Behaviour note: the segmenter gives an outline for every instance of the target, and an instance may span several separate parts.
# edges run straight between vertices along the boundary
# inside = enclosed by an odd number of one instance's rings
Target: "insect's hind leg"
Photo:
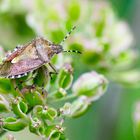
[[[26,77],[28,78],[24,80],[19,78],[17,79],[18,78],[12,79],[11,79],[14,86],[14,89],[19,92],[21,92],[19,91],[22,89],[24,85],[23,84],[33,79],[35,77],[31,76],[33,77]],[[20,86],[22,88],[20,89]],[[25,86],[26,86],[26,85],[25,84]]]
[[[15,91],[22,97],[23,97],[22,93],[20,91],[19,87],[16,82],[16,79],[11,79],[11,83],[12,83]]]
[[[15,90],[18,91],[19,91],[18,84],[17,86],[16,79],[11,79],[11,81]]]

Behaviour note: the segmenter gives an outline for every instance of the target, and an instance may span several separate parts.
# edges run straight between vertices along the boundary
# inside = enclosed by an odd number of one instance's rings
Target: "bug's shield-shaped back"
[[[19,48],[15,48],[15,50],[9,55],[8,56],[4,62],[0,67],[0,77],[3,76],[9,78],[18,78],[22,77],[27,73],[34,70],[39,68],[40,67],[45,63],[49,63],[52,57],[55,53],[55,49],[51,46],[49,41],[44,39],[40,37],[33,40],[29,43]]]
[[[7,58],[3,63],[3,64],[0,65],[0,77],[15,78],[19,78],[23,76],[27,73],[36,69],[42,65],[43,65],[43,63],[39,58],[37,54],[34,42],[32,40],[32,42],[26,45],[21,48],[20,48],[15,51],[10,55]]]

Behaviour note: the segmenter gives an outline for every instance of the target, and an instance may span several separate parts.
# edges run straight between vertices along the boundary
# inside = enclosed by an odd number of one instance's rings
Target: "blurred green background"
[[[133,140],[135,139],[133,131],[133,122],[132,115],[134,111],[134,105],[136,101],[140,100],[140,86],[135,88],[127,86],[123,87],[121,84],[111,81],[110,80],[109,88],[105,95],[99,100],[92,105],[86,114],[79,118],[75,119],[67,119],[66,124],[66,131],[67,137],[71,140]],[[3,10],[7,6],[6,4],[10,3],[11,7],[11,11],[0,13],[0,44],[7,50],[11,49],[19,43],[24,43],[34,38],[36,34],[32,28],[28,25],[25,19],[26,11],[22,5],[18,5],[18,1],[14,0],[5,0],[5,5],[3,6]],[[139,40],[140,32],[140,27],[139,29],[140,21],[140,0],[109,0],[108,2],[110,3],[116,15],[119,20],[125,20],[129,25],[134,36],[135,43],[131,45],[138,50],[140,50],[140,38]],[[26,130],[18,133],[12,133],[17,140],[25,140],[25,139],[29,140],[33,139],[34,140],[40,139]],[[26,4],[30,12],[30,7],[33,3],[33,0]],[[135,67],[140,68],[140,62],[138,59]],[[48,0],[48,4],[51,9],[51,5]],[[81,0],[81,4],[85,0]],[[139,51],[138,54],[139,56]]]

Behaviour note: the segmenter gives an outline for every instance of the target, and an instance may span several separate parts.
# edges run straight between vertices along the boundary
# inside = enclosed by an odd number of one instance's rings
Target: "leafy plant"
[[[0,41],[2,47],[0,47],[0,63],[6,54],[4,53],[15,47],[18,41],[22,43],[36,36],[40,36],[48,37],[52,42],[59,43],[61,42],[67,32],[71,29],[73,25],[77,25],[77,29],[64,44],[64,50],[73,49],[80,50],[83,54],[78,56],[72,55],[60,54],[53,57],[51,61],[56,66],[59,71],[58,75],[52,75],[52,79],[44,69],[47,67],[49,72],[50,70],[47,64],[25,77],[18,79],[11,80],[3,78],[0,78],[0,136],[6,132],[11,131],[20,131],[28,126],[30,132],[40,136],[42,139],[61,140],[67,139],[65,136],[65,125],[64,127],[65,118],[76,118],[82,116],[88,109],[92,103],[100,98],[106,91],[108,84],[108,80],[127,86],[137,86],[140,82],[140,74],[138,70],[133,68],[137,59],[137,54],[135,50],[131,48],[133,40],[133,36],[128,26],[124,21],[120,21],[116,16],[110,5],[106,2],[99,2],[83,1],[77,0],[65,1],[35,0],[32,2],[24,0],[13,1],[7,0],[2,0],[0,3],[0,27],[3,27],[0,31],[1,36]],[[137,127],[139,123],[135,122],[135,126]],[[136,136],[138,133],[137,129],[136,127]]]
[[[65,64],[60,70],[59,74],[50,79],[49,75],[43,75],[45,72],[42,67],[32,74],[24,78],[11,80],[12,83],[8,82],[10,80],[4,79],[0,79],[1,84],[0,90],[7,95],[0,95],[0,104],[1,118],[0,122],[2,130],[7,131],[20,131],[26,127],[29,126],[29,131],[38,135],[43,138],[54,139],[66,139],[64,133],[65,129],[63,125],[66,117],[71,117],[73,118],[78,117],[85,113],[92,102],[99,98],[105,91],[108,83],[105,77],[95,72],[90,72],[86,73],[79,77],[77,81],[72,85],[73,77],[73,72],[72,68],[70,64]],[[56,106],[58,102],[62,102],[62,106]],[[7,80],[6,86],[10,87],[8,91],[5,87],[5,83]],[[72,92],[68,92],[71,86],[72,86]],[[5,117],[5,116],[10,113],[10,117]],[[14,86],[18,86],[15,91]],[[23,83],[19,84],[22,79]],[[44,84],[44,87],[40,86]],[[66,101],[69,99],[71,101]]]

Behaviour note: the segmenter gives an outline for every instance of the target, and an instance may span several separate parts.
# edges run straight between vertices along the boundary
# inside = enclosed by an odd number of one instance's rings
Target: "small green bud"
[[[71,115],[71,111],[72,105],[69,103],[65,103],[63,107],[61,108],[60,109],[60,113],[65,116],[67,116]]]
[[[36,117],[34,118],[30,118],[29,129],[32,133],[34,133],[38,135],[40,135],[40,133],[43,133],[44,129],[43,131],[43,126],[41,121],[37,118]]]
[[[2,127],[7,130],[14,131],[19,131],[23,129],[28,125],[28,121],[25,119],[18,119],[11,117],[9,117],[3,120],[3,124]]]
[[[43,110],[43,106],[39,105],[36,105],[33,109],[33,115],[36,116],[41,116]]]
[[[57,112],[54,108],[50,108],[46,106],[45,105],[44,109],[43,109],[41,114],[43,118],[50,120],[55,120],[53,119],[57,117]]]
[[[75,117],[73,118],[78,117],[82,115],[87,111],[90,104],[90,103],[87,97],[85,96],[80,96],[77,100],[73,102],[71,106],[71,110],[70,117]]]
[[[46,129],[45,134],[47,138],[48,136],[48,139],[55,140],[61,140],[59,139],[65,140],[64,131],[63,133],[64,129],[62,126],[56,125],[50,125],[52,126],[48,126]]]
[[[73,70],[71,65],[69,64],[65,64],[65,66],[60,70],[58,78],[58,86],[61,88],[66,89],[66,90],[70,88],[71,85],[73,80],[73,75],[72,77]]]
[[[101,97],[105,91],[107,87],[108,82],[107,81],[105,77],[104,76],[93,71],[91,72],[89,72],[84,74],[79,77],[79,78],[74,84],[72,88],[73,93],[77,95],[78,96],[84,95],[90,98],[91,101],[94,101]]]
[[[59,99],[65,97],[67,95],[67,91],[66,93],[65,89],[61,88],[59,88],[58,91],[55,92],[55,98]]]
[[[9,110],[9,104],[7,100],[1,95],[0,96],[0,112],[10,111]]]
[[[22,100],[18,98],[16,99],[12,102],[12,109],[15,114],[19,117],[22,118],[27,118],[27,115],[26,114],[28,110],[28,108],[27,104],[22,101],[20,101]]]
[[[57,117],[57,111],[53,108],[47,107],[49,106],[43,106],[45,107],[38,105],[34,107],[33,111],[33,115],[36,116],[44,118],[42,119],[52,120]]]
[[[27,86],[28,87],[24,87],[21,91],[21,92],[23,95],[25,99],[31,107],[34,107],[36,105],[42,105],[43,103],[43,98],[42,93],[39,93],[36,89],[35,87]]]

